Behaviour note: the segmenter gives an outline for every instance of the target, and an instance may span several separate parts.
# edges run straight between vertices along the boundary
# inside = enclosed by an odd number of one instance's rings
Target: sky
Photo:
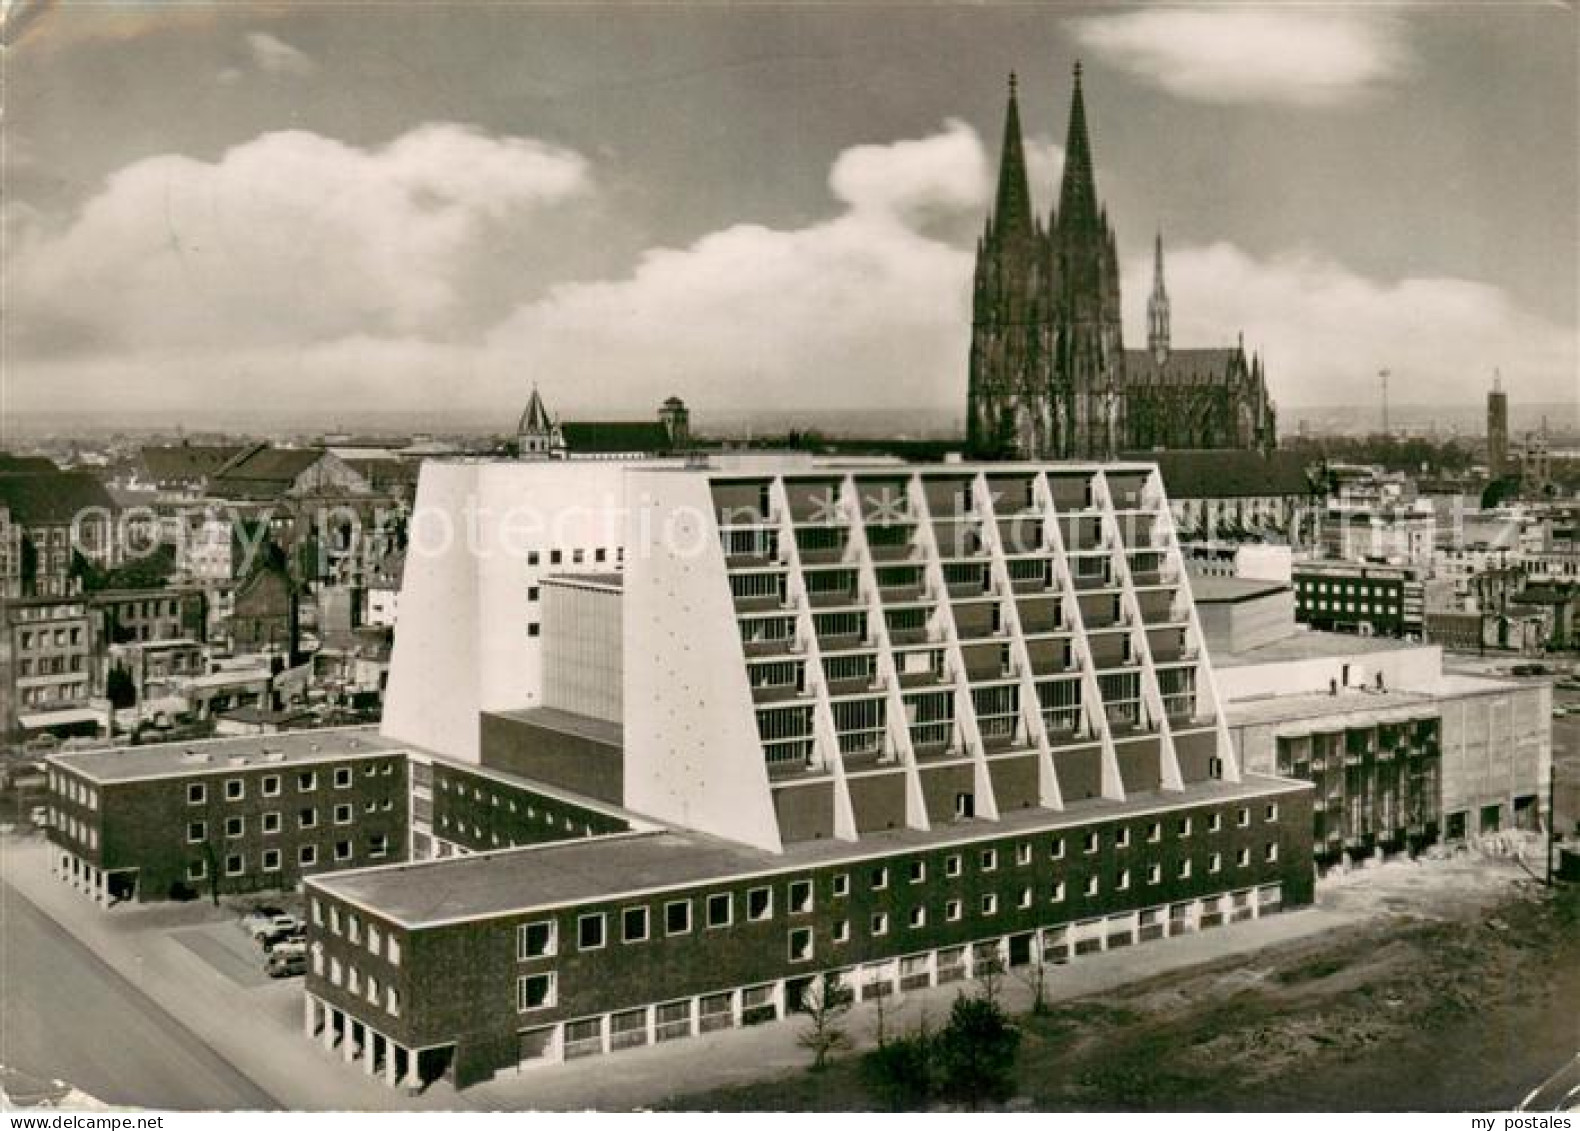
[[[1576,12],[1571,4],[1269,6],[875,5],[169,4],[5,3],[3,413],[151,413],[190,423],[248,406],[351,421],[360,412],[467,413],[507,428],[535,381],[558,414],[643,417],[675,393],[704,425],[709,413],[863,410],[963,418],[973,250],[992,193],[1008,72],[1017,71],[1037,199],[1046,210],[1057,185],[1074,60],[1081,59],[1100,192],[1118,234],[1128,344],[1142,343],[1154,232],[1163,232],[1176,345],[1244,343],[1264,356],[1273,398],[1286,407],[1370,403],[1385,367],[1398,403],[1474,403],[1499,368],[1515,402],[1580,400],[1576,353],[1580,195]]]

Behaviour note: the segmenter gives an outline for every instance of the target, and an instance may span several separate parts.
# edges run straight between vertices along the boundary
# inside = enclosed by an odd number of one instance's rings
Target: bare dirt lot
[[[1366,914],[1362,922],[1237,959],[1138,982],[1116,992],[1060,1004],[1042,1016],[1023,1014],[1017,1107],[1041,1110],[1506,1110],[1580,1048],[1580,889],[1543,890],[1506,856],[1464,855],[1446,859],[1391,864],[1322,883],[1319,903]],[[829,1070],[684,1098],[675,1107],[735,1110],[832,1110],[873,1107],[849,1054]]]

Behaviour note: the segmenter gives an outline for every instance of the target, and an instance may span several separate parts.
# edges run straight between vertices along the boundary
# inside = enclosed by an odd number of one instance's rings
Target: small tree
[[[1013,1095],[1015,1087],[1015,1063],[1021,1037],[997,1002],[981,997],[969,998],[961,994],[953,1006],[948,1024],[938,1035],[935,1048],[935,1060],[938,1090],[944,1098],[977,1110],[983,1102],[1002,1103]]]
[[[1049,963],[1040,959],[1033,963],[1020,975],[1020,979],[1033,993],[1030,1012],[1035,1016],[1044,1016],[1050,1011],[1047,996],[1047,984],[1049,972]]]
[[[137,688],[130,672],[124,665],[118,663],[108,671],[106,678],[106,695],[114,709],[120,710],[135,706],[137,699]]]
[[[915,1030],[888,1040],[866,1054],[861,1063],[861,1074],[865,1085],[884,1108],[895,1111],[925,1108],[934,1091],[933,1070],[933,1054],[936,1037],[927,1029],[925,1015]]]
[[[850,990],[840,984],[835,976],[825,973],[808,986],[802,995],[800,1009],[808,1018],[808,1026],[797,1036],[797,1044],[813,1053],[812,1070],[820,1071],[825,1068],[831,1055],[835,1052],[850,1047],[849,1037],[839,1024],[840,1019],[850,1010],[853,998]]]
[[[1002,993],[1005,967],[1002,957],[995,953],[975,960],[975,976],[980,985],[982,999],[992,1003],[997,1003]]]

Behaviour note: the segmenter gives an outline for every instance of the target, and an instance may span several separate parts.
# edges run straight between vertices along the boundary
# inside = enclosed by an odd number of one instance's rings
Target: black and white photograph
[[[0,1109],[10,1127],[146,1129],[404,1117],[440,1127],[634,1113],[932,1112],[965,1122],[1028,1112],[1118,1131],[1200,1114],[1325,1113],[1455,1131],[1577,1131],[1580,1112],[1580,13],[1572,1],[1143,3],[718,0],[0,0]]]

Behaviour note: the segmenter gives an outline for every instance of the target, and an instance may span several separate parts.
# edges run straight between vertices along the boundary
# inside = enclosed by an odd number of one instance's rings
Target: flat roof
[[[627,833],[313,876],[307,885],[412,929],[643,895],[708,883],[765,878],[814,866],[856,863],[906,850],[966,847],[989,839],[1077,827],[1094,822],[1229,800],[1287,794],[1310,789],[1309,783],[1248,773],[1240,783],[1204,782],[1183,793],[1149,793],[1118,801],[1083,801],[1059,811],[1038,808],[1013,811],[997,821],[970,820],[923,831],[908,829],[866,834],[857,843],[828,839],[794,844],[781,855],[687,830]]]
[[[528,778],[499,768],[464,761],[417,748],[411,748],[413,753],[423,756],[432,764],[453,772],[471,774],[502,785],[528,790],[536,794],[605,815],[628,821],[635,830],[657,830],[666,827],[661,823],[618,805],[532,778]]]
[[[374,728],[344,727],[217,739],[112,748],[51,755],[48,760],[102,784],[175,776],[224,773],[267,765],[295,766],[403,751],[406,745],[381,737]]]
[[[1333,719],[1335,730],[1344,725],[1343,719],[1366,714],[1369,722],[1402,721],[1408,718],[1438,717],[1439,713],[1439,697],[1421,692],[1393,689],[1383,691],[1347,689],[1336,695],[1319,692],[1275,696],[1229,702],[1224,707],[1226,721],[1231,728],[1236,726],[1324,719]],[[1322,730],[1322,726],[1313,726],[1310,730]]]
[[[1191,577],[1189,581],[1192,597],[1196,604],[1237,602],[1288,591],[1293,587],[1289,583],[1277,581],[1214,577]]]
[[[1213,667],[1224,668],[1260,664],[1352,656],[1372,655],[1385,652],[1433,646],[1387,637],[1369,636],[1298,629],[1290,635],[1264,644],[1240,650],[1211,648],[1210,657]]]
[[[614,746],[623,746],[623,726],[614,722],[550,707],[535,707],[493,711],[486,711],[482,713]]]

